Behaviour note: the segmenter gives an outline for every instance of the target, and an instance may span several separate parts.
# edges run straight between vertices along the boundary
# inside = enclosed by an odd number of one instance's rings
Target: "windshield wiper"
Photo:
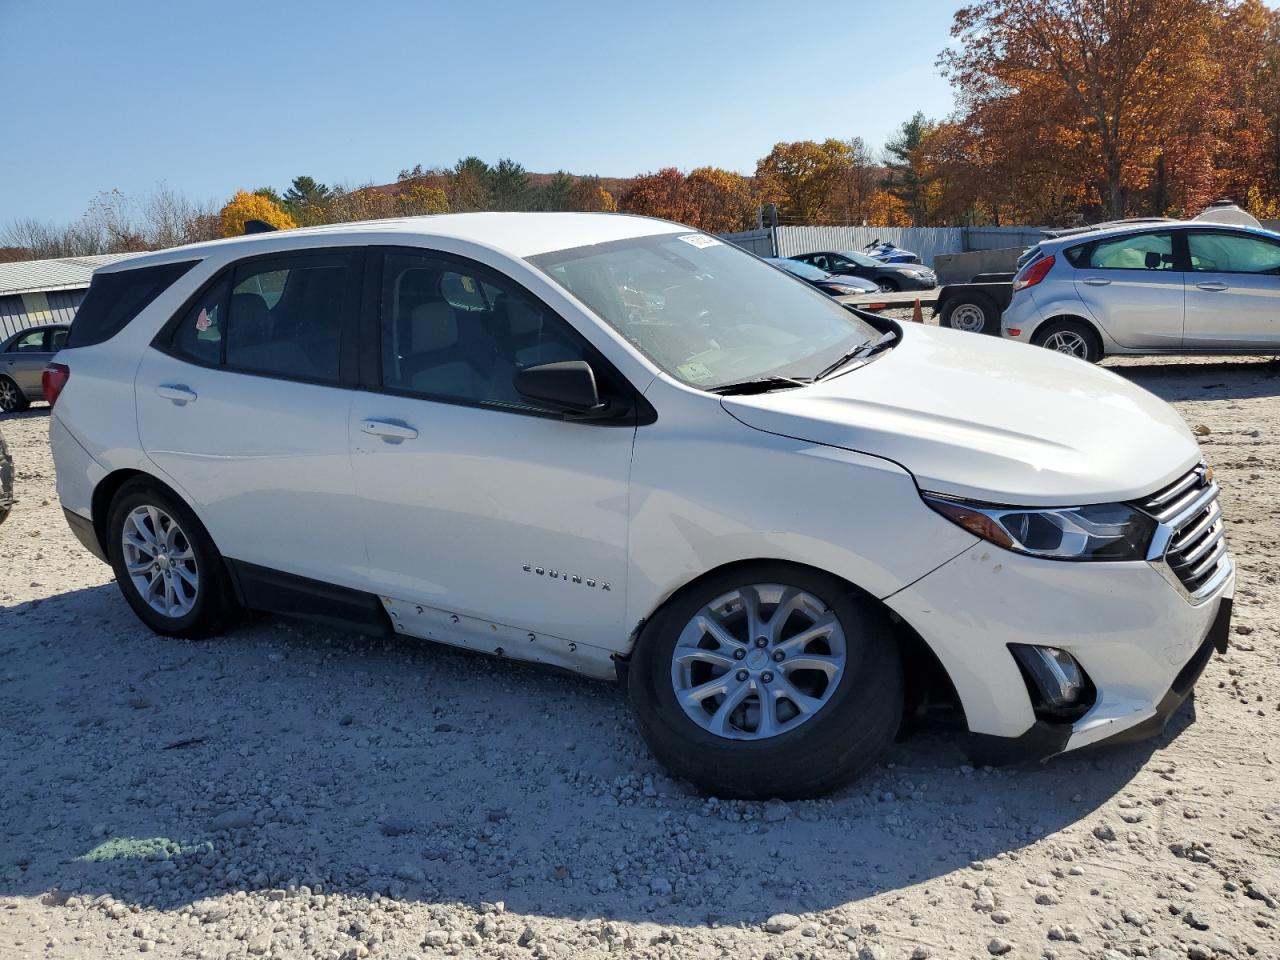
[[[709,392],[721,395],[736,394],[748,394],[768,392],[773,390],[788,389],[807,385],[813,381],[806,378],[802,379],[797,379],[778,376],[767,376],[723,384],[715,387],[709,388]]]
[[[846,353],[816,375],[814,380],[821,380],[834,373],[854,360],[870,356],[890,346],[897,338],[897,331],[890,330],[883,333],[876,339],[862,344]]]

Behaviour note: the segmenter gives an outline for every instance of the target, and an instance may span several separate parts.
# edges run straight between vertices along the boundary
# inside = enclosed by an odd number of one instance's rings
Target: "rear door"
[[[35,328],[21,335],[11,343],[0,362],[0,370],[12,379],[29,399],[41,397],[41,382],[43,370],[54,354],[49,347],[50,328]]]
[[[146,351],[135,381],[141,445],[154,463],[196,503],[197,512],[225,556],[259,566],[359,589],[366,583],[363,537],[354,505],[347,432],[356,368],[353,324],[364,252],[347,249],[290,253],[247,259],[225,270],[189,303]]]
[[[1186,232],[1190,269],[1186,276],[1185,294],[1186,304],[1185,344],[1186,349],[1280,349],[1280,242],[1264,236],[1219,229],[1215,230],[1191,230]]]
[[[1123,346],[1144,349],[1179,349],[1183,340],[1184,298],[1184,275],[1177,267],[1173,234],[1168,231],[1153,231],[1102,239],[1085,247],[1076,265],[1075,285],[1078,296],[1092,316],[1111,338]]]

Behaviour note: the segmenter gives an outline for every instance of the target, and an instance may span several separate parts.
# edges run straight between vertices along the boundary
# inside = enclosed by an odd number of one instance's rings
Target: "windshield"
[[[883,267],[884,263],[864,254],[857,252],[848,251],[846,252],[841,252],[840,256],[847,258],[857,265],[865,267]]]
[[[730,244],[702,233],[649,236],[552,252],[533,257],[529,260],[586,304],[666,373],[703,390],[766,376],[812,378],[841,355],[879,335],[874,328],[824,294]]]
[[[811,265],[796,261],[782,258],[764,258],[767,262],[797,276],[810,280],[819,281],[826,279],[829,275],[827,272]]]

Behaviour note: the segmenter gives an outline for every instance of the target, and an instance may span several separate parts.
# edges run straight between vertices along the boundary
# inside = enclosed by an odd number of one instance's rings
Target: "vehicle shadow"
[[[43,419],[49,416],[52,408],[48,404],[41,403],[22,411],[0,412],[0,424],[11,421],[37,419]]]
[[[139,626],[111,583],[0,609],[0,791],[6,818],[0,837],[0,896],[110,895],[118,900],[171,910],[209,896],[305,884],[331,894],[386,895],[430,903],[505,901],[508,911],[551,917],[647,920],[665,924],[758,923],[773,914],[832,908],[923,881],[1050,837],[1111,800],[1190,719],[1186,710],[1161,741],[1023,768],[973,771],[964,765],[956,737],[933,733],[908,737],[874,774],[831,798],[782,805],[708,800],[663,776],[635,732],[623,693],[616,687],[415,642],[356,637],[275,618],[263,618],[221,639],[196,643],[157,638]]]
[[[1187,358],[1186,362],[1130,362],[1106,367],[1112,371],[1170,402],[1222,399],[1250,399],[1280,395],[1280,359],[1238,358],[1211,360]]]

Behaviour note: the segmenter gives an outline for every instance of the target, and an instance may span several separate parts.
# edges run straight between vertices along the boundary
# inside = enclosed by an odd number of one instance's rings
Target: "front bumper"
[[[1065,562],[1033,558],[980,543],[885,601],[928,642],[949,676],[961,703],[976,751],[986,761],[1040,758],[1097,743],[1158,733],[1188,694],[1215,648],[1225,649],[1234,585],[1234,569],[1209,593],[1193,602],[1175,588],[1153,564],[1145,562]],[[1087,713],[1072,723],[1037,719],[1025,681],[1008,647],[1010,642],[1048,646],[1068,651],[1088,674],[1097,694]]]

